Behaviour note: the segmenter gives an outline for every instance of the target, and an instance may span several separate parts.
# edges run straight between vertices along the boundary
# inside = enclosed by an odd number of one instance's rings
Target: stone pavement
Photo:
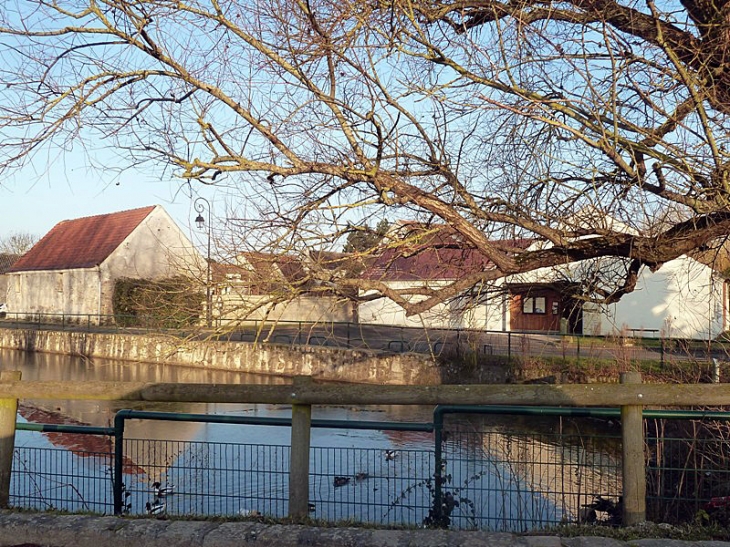
[[[1,511],[0,516],[0,546],[89,547],[313,547],[324,546],[347,547],[610,547],[730,547],[730,542],[712,541],[683,541],[664,539],[642,539],[625,542],[599,537],[562,538],[555,536],[523,536],[505,533],[435,530],[384,530],[380,529],[268,524],[257,522],[230,522],[140,519],[78,515],[58,515]]]

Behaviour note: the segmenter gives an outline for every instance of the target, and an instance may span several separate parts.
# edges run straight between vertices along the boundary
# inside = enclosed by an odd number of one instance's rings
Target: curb
[[[682,541],[666,539],[643,539],[627,542],[601,537],[562,538],[555,536],[522,536],[514,534],[471,531],[425,530],[393,530],[341,527],[324,528],[299,525],[265,524],[253,521],[225,522],[147,519],[132,519],[109,516],[104,517],[81,515],[52,515],[40,513],[21,513],[6,511],[0,513],[0,546],[93,547],[231,547],[251,546],[262,547],[312,547],[323,546],[348,547],[583,547],[730,547],[730,542],[716,541]]]

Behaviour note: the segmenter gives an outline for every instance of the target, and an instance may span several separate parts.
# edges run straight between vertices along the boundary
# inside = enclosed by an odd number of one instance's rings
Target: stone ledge
[[[670,545],[674,547],[730,547],[730,542],[712,541],[684,541],[660,539],[643,539],[626,542],[600,537],[561,538],[554,536],[523,536],[507,533],[492,533],[480,531],[414,530],[392,530],[344,527],[329,527],[323,528],[299,525],[271,525],[253,521],[220,523],[209,521],[141,519],[79,515],[57,515],[3,511],[0,514],[0,546],[34,545],[48,547],[182,547],[313,547],[322,546],[345,547],[575,547],[648,547]]]

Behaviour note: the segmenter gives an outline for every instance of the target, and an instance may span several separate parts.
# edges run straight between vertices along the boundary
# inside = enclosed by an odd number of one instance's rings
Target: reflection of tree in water
[[[447,479],[453,479],[452,487],[459,490],[462,501],[478,505],[478,499],[488,497],[487,503],[498,505],[490,508],[489,518],[500,520],[509,529],[519,528],[518,523],[551,522],[576,519],[582,505],[590,503],[596,494],[618,498],[622,490],[620,437],[613,424],[584,419],[578,419],[508,416],[461,415],[448,418],[446,430],[445,455],[447,462]]]

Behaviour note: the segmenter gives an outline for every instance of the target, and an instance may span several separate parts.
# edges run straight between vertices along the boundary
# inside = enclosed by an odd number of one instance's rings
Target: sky
[[[191,197],[190,189],[180,189],[180,181],[169,176],[153,176],[142,171],[128,170],[121,174],[111,173],[107,175],[92,172],[82,166],[73,167],[72,162],[57,162],[53,165],[38,160],[0,181],[0,240],[14,233],[27,233],[40,238],[60,221],[114,212],[152,205],[162,205],[180,227],[196,244],[201,245],[201,232],[193,223],[197,213],[193,208],[193,199],[200,194],[213,204],[212,218],[215,225],[217,196],[215,189],[195,187],[196,196]],[[224,204],[219,204],[222,213]]]

